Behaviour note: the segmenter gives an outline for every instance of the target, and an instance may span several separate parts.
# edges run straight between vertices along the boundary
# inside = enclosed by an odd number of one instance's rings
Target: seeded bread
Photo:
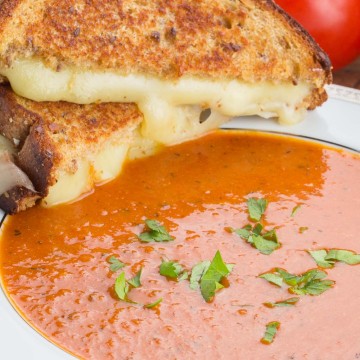
[[[174,80],[184,77],[219,80],[236,79],[249,83],[270,81],[276,83],[295,83],[305,80],[310,86],[311,92],[305,102],[307,108],[312,109],[326,100],[324,85],[331,82],[331,66],[328,57],[301,26],[270,0],[190,0],[186,1],[140,0],[93,0],[89,1],[67,0],[1,0],[0,5],[0,67],[10,66],[14,60],[33,57],[40,58],[48,66],[59,71],[66,66],[84,70],[112,70],[124,75],[139,74]]]

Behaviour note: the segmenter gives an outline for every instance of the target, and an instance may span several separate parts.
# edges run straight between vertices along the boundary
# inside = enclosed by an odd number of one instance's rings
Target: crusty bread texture
[[[63,176],[77,173],[79,166],[86,164],[89,184],[91,189],[91,171],[97,156],[108,147],[111,151],[122,145],[128,145],[133,142],[134,132],[143,119],[142,115],[134,104],[118,104],[110,103],[104,104],[82,105],[60,102],[39,103],[19,97],[7,86],[0,86],[0,134],[17,145],[16,165],[28,175],[37,193],[36,199],[46,197],[51,187],[55,185]],[[22,189],[13,189],[0,199],[0,207],[11,213],[23,210],[27,203],[23,201],[24,197],[35,196]],[[28,206],[32,206],[34,201],[30,201]],[[93,174],[96,182],[97,177]],[[116,158],[114,153],[114,163]],[[97,175],[101,178],[102,174]]]
[[[10,66],[16,59],[39,58],[48,66],[59,71],[65,67],[95,71],[111,70],[123,75],[138,74],[173,80],[182,77],[193,77],[201,79],[236,79],[250,83],[270,81],[276,83],[305,81],[311,85],[312,93],[307,102],[307,108],[313,108],[327,99],[323,86],[331,81],[330,60],[302,27],[287,15],[272,0],[189,0],[185,1],[143,0],[55,0],[2,0],[0,4],[0,68]]]

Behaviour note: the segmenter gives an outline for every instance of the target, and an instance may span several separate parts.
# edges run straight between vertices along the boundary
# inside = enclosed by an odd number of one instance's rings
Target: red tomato
[[[360,0],[275,0],[280,6],[300,23],[314,38],[319,44],[328,54],[335,69],[339,68],[349,63],[357,57],[360,53]]]

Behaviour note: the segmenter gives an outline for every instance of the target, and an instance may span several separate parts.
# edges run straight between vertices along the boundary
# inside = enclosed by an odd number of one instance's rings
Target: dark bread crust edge
[[[26,139],[22,148],[18,154],[17,159],[17,163],[22,170],[26,173],[41,197],[45,197],[48,193],[48,188],[55,183],[52,170],[54,166],[54,160],[57,155],[56,150],[52,144],[51,140],[48,135],[45,128],[44,122],[41,120],[30,128],[30,132]]]
[[[8,214],[12,215],[25,210],[34,206],[37,200],[41,198],[41,197],[38,193],[31,190],[25,187],[21,186],[16,186],[8,191],[1,195],[0,196],[0,208],[4,210]]]
[[[14,159],[17,166],[26,173],[37,191],[38,198],[46,196],[49,188],[54,182],[52,174],[52,170],[54,166],[54,161],[58,156],[45,127],[44,119],[37,113],[27,109],[26,104],[22,104],[19,97],[14,94],[9,86],[0,85],[0,133],[10,140],[15,139],[20,141],[19,148],[20,150]]]

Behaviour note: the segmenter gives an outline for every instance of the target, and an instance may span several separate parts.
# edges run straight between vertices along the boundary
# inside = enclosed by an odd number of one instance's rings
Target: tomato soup
[[[197,140],[167,148],[153,156],[128,163],[119,178],[96,189],[93,194],[75,203],[48,209],[38,207],[5,220],[1,238],[1,274],[3,286],[9,298],[21,314],[36,330],[77,357],[91,359],[355,359],[360,357],[360,265],[350,265],[340,261],[332,262],[333,267],[323,268],[314,260],[308,251],[338,249],[360,254],[360,160],[359,155],[292,138],[251,132],[219,131]],[[312,269],[325,272],[328,288],[321,293],[302,293],[284,282],[278,286],[258,276],[273,272],[276,267],[293,274],[303,274]],[[216,294],[205,302],[204,287],[192,289],[190,277],[196,265],[206,260],[211,261],[218,250],[230,272],[216,283]],[[250,228],[259,222],[265,231],[276,231],[278,242],[269,254],[245,237],[241,237],[236,229]],[[164,227],[171,239],[144,242],[137,236],[150,231],[144,223],[150,219]],[[159,274],[162,261],[181,265],[182,280]],[[126,279],[133,279],[141,268],[141,285],[133,286],[127,283],[126,298],[121,299],[118,289],[122,272]],[[249,198],[268,202],[257,220],[250,216]],[[264,344],[266,326],[274,321],[278,325],[268,345]],[[291,305],[285,301],[296,297]],[[271,308],[263,303],[273,303]]]

